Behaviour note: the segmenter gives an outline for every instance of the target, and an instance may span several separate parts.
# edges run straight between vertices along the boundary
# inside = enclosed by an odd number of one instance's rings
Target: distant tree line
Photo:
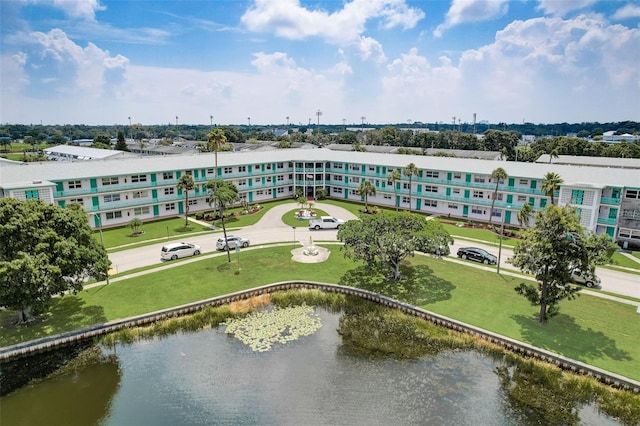
[[[349,144],[357,151],[366,151],[368,145],[398,146],[401,153],[419,155],[430,149],[497,151],[506,159],[527,162],[534,161],[542,154],[640,158],[640,144],[631,142],[607,143],[601,141],[603,132],[612,131],[616,134],[640,134],[640,122],[626,121],[615,123],[507,124],[471,126],[467,124],[416,123],[379,126],[352,126],[349,131],[346,126],[329,125],[311,126],[214,126],[222,131],[228,144],[258,141],[278,141],[282,148],[291,147],[293,143],[304,142],[320,145],[333,144]],[[201,141],[205,147],[213,126],[200,125],[123,125],[101,126],[71,125],[51,126],[6,124],[0,128],[0,139],[4,145],[21,140],[32,145],[44,143],[56,145],[79,139],[94,140],[93,147],[114,148],[112,139],[117,138],[120,149],[125,150],[124,139],[140,141],[158,138],[168,144],[179,139]],[[529,144],[522,144],[523,135],[532,135],[537,137],[536,141]],[[292,131],[287,135],[275,136],[278,129]]]

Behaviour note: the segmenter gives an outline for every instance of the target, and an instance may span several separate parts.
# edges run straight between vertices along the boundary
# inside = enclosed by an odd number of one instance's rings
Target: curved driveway
[[[282,222],[281,217],[296,208],[295,203],[286,203],[272,208],[264,214],[260,221],[255,224],[236,231],[228,231],[228,234],[236,234],[250,239],[252,246],[276,242],[292,242],[296,241],[301,245],[308,244],[310,236],[315,241],[336,241],[337,230],[323,230],[313,231],[308,229],[306,221],[301,221],[301,226],[294,229]],[[142,247],[113,253],[109,255],[114,270],[118,273],[154,264],[160,263],[160,249],[169,240],[162,240],[157,243]],[[604,268],[598,268],[597,273],[602,281],[602,289],[618,294],[640,298],[640,276],[611,270]],[[216,240],[222,236],[222,230],[215,230],[210,233],[187,237],[187,241],[200,245],[205,255],[216,251]],[[329,215],[346,220],[357,219],[354,215],[345,209],[331,204],[317,203],[313,207],[324,211]],[[479,242],[472,242],[462,239],[457,239],[451,248],[451,260],[455,259],[455,254],[458,248],[472,246],[483,248],[497,256],[498,252],[497,247]],[[513,255],[512,249],[503,247],[500,265],[504,273],[508,274],[514,267],[505,261]],[[485,268],[482,264],[475,265],[471,262],[464,262],[465,264]]]

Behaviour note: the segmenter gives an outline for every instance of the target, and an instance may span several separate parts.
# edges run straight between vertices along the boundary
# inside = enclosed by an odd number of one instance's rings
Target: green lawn
[[[235,260],[229,264],[224,256],[216,257],[87,290],[77,295],[54,299],[48,320],[41,324],[15,329],[4,327],[0,336],[0,345],[6,345],[98,323],[157,310],[278,281],[302,279],[335,283],[368,289],[483,328],[503,334],[634,379],[640,379],[640,321],[634,307],[586,295],[562,303],[560,314],[544,326],[535,321],[537,310],[512,290],[522,280],[425,256],[415,256],[403,268],[406,279],[399,283],[386,281],[384,274],[344,259],[338,245],[325,245],[333,252],[326,263],[304,264],[291,261],[290,247],[244,250],[241,255],[239,272]],[[8,313],[3,312],[1,316],[6,322]]]

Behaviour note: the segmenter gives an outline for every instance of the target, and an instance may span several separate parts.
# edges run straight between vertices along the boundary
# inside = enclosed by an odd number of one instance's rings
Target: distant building
[[[624,141],[629,142],[640,142],[640,135],[634,135],[627,133],[619,135],[616,135],[614,131],[603,132],[602,139],[605,142],[616,143]]]
[[[47,159],[57,161],[76,161],[97,160],[101,160],[119,157],[130,156],[130,154],[122,151],[92,148],[69,145],[59,145],[51,148],[45,148],[43,151]]]

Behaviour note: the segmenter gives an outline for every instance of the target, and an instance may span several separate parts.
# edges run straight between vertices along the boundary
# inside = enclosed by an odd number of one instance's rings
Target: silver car
[[[227,246],[231,249],[235,249],[236,247],[240,247],[244,248],[248,247],[250,243],[249,239],[237,236],[231,235],[227,235],[226,243],[224,238],[218,238],[216,246],[217,250],[226,250]]]
[[[173,260],[184,257],[200,255],[201,251],[200,246],[194,244],[181,242],[182,243],[174,243],[168,244],[162,247],[161,252],[161,259],[166,260]]]

